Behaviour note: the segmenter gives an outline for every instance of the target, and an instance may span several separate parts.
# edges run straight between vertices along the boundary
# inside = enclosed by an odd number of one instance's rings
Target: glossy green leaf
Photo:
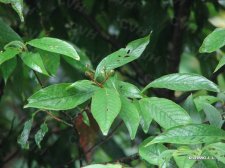
[[[225,45],[225,29],[223,28],[218,28],[216,29],[205,38],[202,45],[201,46],[199,50],[200,53],[210,53],[215,51],[219,49]]]
[[[0,31],[1,29],[0,34],[0,50],[1,48],[2,47],[8,43],[12,41],[17,40],[21,41],[21,39],[19,35],[12,29],[1,19],[0,20]]]
[[[21,52],[17,49],[13,48],[7,48],[4,52],[0,52],[0,67],[1,65],[2,64],[7,61],[13,58],[18,54]]]
[[[42,59],[44,66],[45,67],[47,72],[51,75],[53,76],[56,75],[58,69],[60,65],[60,56],[57,54],[41,50],[38,50],[38,52],[40,55]]]
[[[42,37],[44,38],[36,39],[32,40],[26,43],[34,47],[47,51],[63,55],[67,56],[74,59],[79,60],[80,58],[75,49],[72,45],[62,40],[54,38],[48,37]]]
[[[123,168],[123,166],[119,164],[94,164],[92,165],[86,166],[83,168]]]
[[[135,137],[139,124],[140,120],[139,113],[136,107],[130,100],[125,97],[121,96],[120,98],[122,103],[121,110],[119,114],[120,118],[121,117],[125,124],[130,134],[131,139],[133,140]]]
[[[41,90],[37,92],[28,99],[28,104],[24,107],[30,107],[43,109],[54,110],[65,110],[72,109],[90,99],[93,94],[93,93],[99,88],[94,85],[93,86],[93,82],[86,80],[81,80],[83,81],[78,81],[71,85],[71,83],[65,83],[52,85]]]
[[[219,92],[220,91],[217,85],[212,82],[206,78],[202,76],[195,74],[177,73],[173,74],[171,74],[163,76],[155,80],[149,84],[144,88],[142,92],[143,92],[149,88],[164,88],[172,90],[181,91],[187,91],[202,90],[206,90],[215,92]]]
[[[153,137],[151,137],[147,139],[143,142],[141,144],[139,148],[139,153],[141,158],[145,160],[149,163],[154,165],[158,165],[160,157],[159,158],[160,154],[164,151],[168,149],[163,145],[161,144],[156,144],[150,145],[146,147],[146,144],[153,139],[151,138]]]
[[[8,79],[15,69],[17,64],[17,60],[16,58],[12,58],[12,59],[7,61],[0,66],[0,69],[5,82],[6,83]]]
[[[39,53],[25,52],[24,51],[21,55],[21,59],[22,59],[25,65],[26,65],[32,69],[36,71],[45,75],[48,75],[48,72],[46,70],[41,57]]]
[[[213,106],[207,103],[205,105],[204,103],[203,109],[207,117],[207,119],[211,125],[214,125],[216,127],[221,128],[224,122],[222,116],[222,114]]]
[[[122,66],[140,57],[141,55],[144,51],[150,40],[150,35],[147,36],[136,40],[129,43],[126,47],[127,48],[123,48],[109,55],[102,60],[99,64],[96,69],[95,78],[96,78],[102,74],[104,75],[104,74],[109,72],[114,69]]]
[[[40,144],[44,137],[48,131],[48,127],[46,123],[43,123],[40,128],[40,130],[38,130],[38,131],[35,135],[35,141],[38,147],[41,148],[41,145]]]
[[[191,94],[185,101],[183,107],[189,114],[193,122],[193,123],[197,124],[201,124],[202,122],[202,120],[200,112],[198,111],[193,99],[193,97]]]
[[[225,164],[225,143],[218,142],[218,143],[211,144],[205,147],[204,150],[208,152],[214,157],[218,160]]]
[[[142,98],[142,96],[140,90],[134,85],[126,82],[118,81],[118,91],[124,96],[130,98]]]
[[[204,124],[189,124],[191,125],[180,126],[174,127],[166,131],[152,140],[146,145],[150,145],[156,143],[166,143],[185,144],[196,144],[213,142],[217,142],[221,140],[225,140],[225,131],[213,126]]]
[[[140,123],[144,132],[147,133],[149,129],[150,125],[152,121],[152,116],[149,110],[149,104],[148,99],[141,99],[140,101],[136,101],[136,106],[139,112],[141,120],[140,119]]]
[[[216,72],[217,71],[225,65],[225,56],[223,56],[220,60],[215,70],[213,71]]]
[[[142,100],[146,101],[147,109],[148,112],[155,121],[162,127],[166,129],[180,125],[184,125],[189,124],[192,122],[190,117],[186,111],[181,107],[175,103],[167,99],[161,98],[151,97],[153,98],[146,98]]]
[[[31,119],[25,122],[23,130],[19,138],[18,139],[18,144],[20,144],[23,149],[29,149],[29,144],[28,140],[29,136],[32,126],[32,124],[33,120]]]
[[[91,109],[93,116],[97,122],[103,134],[103,135],[107,135],[110,128],[113,122],[119,113],[121,108],[121,102],[119,94],[114,90],[106,88],[101,88],[95,92],[92,98]]]

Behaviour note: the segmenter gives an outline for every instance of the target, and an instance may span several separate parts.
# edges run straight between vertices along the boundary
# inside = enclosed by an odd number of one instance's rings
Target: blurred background
[[[25,41],[44,36],[56,37],[72,43],[77,49],[81,58],[81,62],[75,62],[62,57],[52,62],[46,58],[45,61],[51,62],[52,77],[48,77],[38,74],[44,86],[47,86],[54,83],[71,82],[86,78],[85,74],[86,66],[95,68],[99,61],[112,52],[120,48],[125,47],[128,42],[147,35],[152,32],[151,41],[141,58],[119,69],[118,73],[124,81],[128,81],[141,88],[145,86],[154,79],[166,74],[177,72],[187,72],[201,74],[218,83],[221,87],[225,88],[224,75],[212,75],[222,53],[198,54],[198,50],[205,37],[217,27],[225,27],[225,0],[46,0],[24,0],[24,16],[25,22],[21,22],[17,14],[10,5],[0,4],[0,49],[12,39],[2,39],[3,27],[8,25]],[[92,128],[85,125],[83,116],[78,117],[76,124],[81,133],[80,137],[75,136],[72,129],[53,120],[48,120],[49,131],[42,144],[41,150],[34,143],[34,133],[43,121],[45,114],[41,114],[37,116],[31,133],[29,150],[22,150],[17,143],[17,138],[22,131],[24,122],[29,119],[34,111],[22,108],[26,103],[28,97],[41,88],[32,72],[18,60],[14,60],[12,69],[9,69],[11,76],[7,79],[0,78],[0,167],[9,168],[30,168],[42,167],[46,168],[77,167],[77,162],[78,149],[84,150],[91,147],[104,139],[93,120]],[[146,135],[140,129],[135,140],[131,141],[127,130],[122,124],[107,141],[95,148],[89,153],[83,156],[87,163],[99,163],[111,161],[137,153],[139,144],[150,135],[160,131],[154,122]],[[181,102],[179,94],[174,96],[171,92],[160,90],[149,94],[165,97]],[[58,111],[57,115],[66,120],[70,117],[76,116],[79,109],[68,111],[68,117]],[[146,167],[146,163],[139,160],[129,162],[131,167]],[[78,140],[83,143],[79,147],[74,143]],[[4,64],[1,68],[1,74],[5,73]],[[113,127],[117,127],[117,121]]]

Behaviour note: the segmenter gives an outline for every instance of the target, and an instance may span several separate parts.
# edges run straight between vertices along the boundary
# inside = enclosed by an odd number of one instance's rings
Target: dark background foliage
[[[16,13],[12,10],[10,5],[0,5],[0,18],[9,25],[26,41],[43,36],[49,36],[59,38],[71,42],[85,52],[88,57],[86,61],[92,63],[95,68],[101,59],[112,52],[124,46],[130,41],[144,36],[152,32],[151,42],[141,58],[119,69],[119,73],[124,79],[142,88],[154,79],[163,75],[175,72],[192,72],[201,74],[215,81],[216,77],[211,75],[217,62],[216,57],[209,54],[204,56],[198,54],[198,49],[206,35],[214,29],[214,25],[209,22],[209,19],[218,15],[224,8],[222,1],[210,0],[93,0],[26,0],[24,11],[25,22],[21,23]],[[16,141],[23,127],[23,123],[32,116],[32,110],[23,108],[26,101],[29,96],[36,91],[41,88],[35,78],[33,73],[18,61],[17,67],[10,79],[4,84],[3,78],[0,78],[0,96],[1,100],[0,109],[0,167],[22,167],[77,167],[79,160],[79,152],[84,161],[85,158],[93,163],[99,163],[113,161],[137,153],[137,145],[150,135],[160,131],[157,124],[153,124],[148,134],[144,134],[140,129],[135,140],[130,142],[128,133],[124,125],[117,125],[120,121],[115,121],[112,131],[114,133],[105,140],[95,125],[90,131],[83,123],[78,115],[76,122],[77,128],[83,133],[78,137],[75,131],[53,120],[48,121],[49,131],[42,144],[42,149],[38,149],[34,143],[32,133],[30,139],[31,147],[28,151],[20,149]],[[39,74],[40,79],[45,87],[53,83],[68,82],[72,82],[81,79],[86,78],[85,73],[82,69],[72,66],[65,60],[61,58],[61,64],[56,76],[49,78],[43,76]],[[179,102],[183,100],[182,96],[174,96],[173,92],[162,90],[155,90],[151,94],[161,97],[166,97]],[[36,117],[34,126],[31,133],[36,132],[37,128],[41,123],[45,114],[41,114]],[[71,110],[67,116],[59,112],[58,114],[62,119],[69,120],[76,115],[78,111]],[[130,162],[129,158],[125,158],[125,162],[138,167],[145,167],[140,160]],[[82,151],[94,145],[97,144],[97,147],[92,149],[89,154],[83,154]],[[0,43],[1,50],[6,43]],[[80,139],[82,143],[77,143]]]

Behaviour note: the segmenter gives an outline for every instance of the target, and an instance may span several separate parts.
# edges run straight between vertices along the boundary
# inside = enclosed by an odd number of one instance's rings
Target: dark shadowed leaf
[[[28,140],[29,136],[32,126],[32,124],[33,120],[31,119],[25,122],[23,130],[20,136],[21,137],[19,137],[17,142],[20,144],[23,149],[29,149],[29,144]]]
[[[207,117],[207,119],[210,123],[212,125],[216,127],[221,128],[224,122],[222,116],[222,115],[215,107],[211,105],[206,103],[205,105],[204,103],[203,109]]]
[[[8,79],[15,69],[17,64],[17,60],[16,58],[12,58],[12,59],[7,61],[0,66],[0,67],[2,74],[3,77],[5,82],[6,83]]]
[[[193,123],[197,124],[201,124],[202,122],[201,114],[197,109],[193,99],[193,97],[191,94],[185,101],[183,107],[189,114],[193,122]]]
[[[35,135],[35,141],[38,147],[41,148],[41,145],[40,144],[44,137],[48,131],[48,127],[46,123],[43,123],[38,131]]]
[[[11,28],[0,18],[0,31],[1,29],[0,34],[0,49],[1,51],[1,47],[2,47],[8,43],[12,41],[17,40],[21,41],[21,39],[19,35]]]

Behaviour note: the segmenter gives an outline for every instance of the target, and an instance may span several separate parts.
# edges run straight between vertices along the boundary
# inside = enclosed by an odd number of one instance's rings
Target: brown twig
[[[135,154],[125,157],[112,161],[105,163],[102,164],[115,163],[129,163],[134,160],[138,160],[140,157],[138,153],[135,153]]]
[[[54,115],[50,112],[49,111],[45,111],[47,114],[57,121],[62,123],[70,127],[73,127],[73,125],[61,119]]]
[[[99,146],[103,144],[112,137],[117,130],[122,124],[124,122],[121,121],[108,135],[97,143],[91,147],[86,151],[85,150],[85,154],[89,153]]]

